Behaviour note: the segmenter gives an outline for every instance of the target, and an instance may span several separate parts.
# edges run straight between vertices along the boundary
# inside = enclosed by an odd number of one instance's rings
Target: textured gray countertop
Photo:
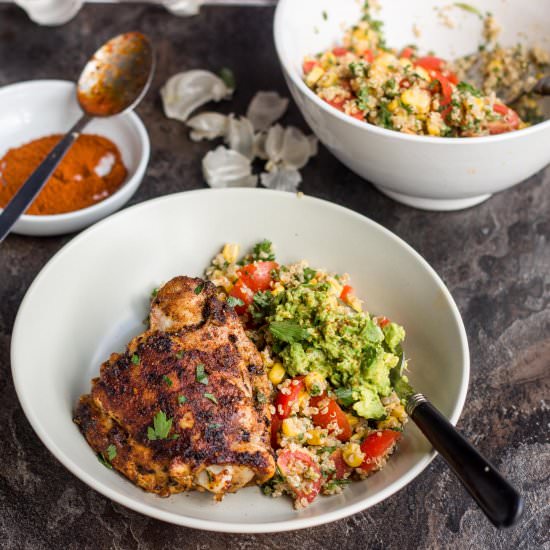
[[[474,209],[451,213],[431,213],[414,210],[390,201],[344,167],[323,148],[304,170],[303,192],[345,205],[379,222],[414,246],[442,276],[457,302],[465,322],[471,350],[472,372],[468,397],[459,427],[526,496],[526,510],[519,526],[499,532],[489,524],[439,457],[404,490],[369,510],[332,524],[297,532],[253,536],[218,534],[177,527],[144,517],[106,499],[79,481],[52,457],[33,432],[18,403],[10,373],[10,336],[17,309],[28,286],[49,258],[72,237],[30,238],[11,235],[0,247],[0,439],[3,449],[0,461],[0,548],[205,548],[306,548],[411,548],[550,548],[550,366],[550,167],[512,190],[498,195]],[[184,69],[233,67],[239,88],[230,107],[241,114],[256,89],[273,90],[288,94],[271,44],[272,8],[207,7],[196,19],[177,19],[163,9],[141,5],[87,5],[71,23],[57,28],[35,27],[16,6],[0,5],[0,85],[36,78],[75,79],[86,58],[105,39],[126,30],[139,29],[148,33],[157,44],[158,66],[152,89],[138,110],[151,135],[152,155],[144,182],[131,203],[174,192],[203,187],[199,161],[211,144],[190,142],[183,124],[163,118],[158,91],[169,75]],[[306,127],[293,104],[284,121]]]

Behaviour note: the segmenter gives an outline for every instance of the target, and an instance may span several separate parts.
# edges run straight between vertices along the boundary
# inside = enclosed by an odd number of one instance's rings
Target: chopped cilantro
[[[157,297],[159,290],[159,288],[157,287],[153,289],[151,293],[151,298],[153,299]]]
[[[331,454],[338,448],[335,446],[322,446],[320,447],[316,447],[315,449],[317,454],[322,454],[326,452],[327,452],[330,454]]]
[[[367,110],[369,105],[369,92],[368,87],[364,86],[359,89],[359,90],[357,94],[357,98],[356,103],[358,108],[363,111]]]
[[[391,113],[385,104],[381,104],[379,107],[379,113],[380,122],[382,126],[389,129],[393,129],[392,117]]]
[[[104,466],[109,469],[112,469],[112,466],[108,460],[106,460],[102,453],[98,452],[96,456],[97,456],[98,461]]]
[[[460,81],[456,86],[459,91],[463,92],[467,92],[477,97],[481,97],[482,96],[482,92],[470,84],[464,81]]]
[[[208,377],[205,373],[204,364],[201,363],[196,366],[196,378],[197,382],[204,384],[208,384]]]
[[[178,404],[183,404],[187,402],[187,398],[183,395],[179,395],[177,401],[178,399]]]
[[[204,288],[204,283],[200,283],[194,290],[194,293],[197,295],[201,293]]]
[[[211,393],[206,392],[202,395],[204,395],[204,397],[208,399],[213,402],[213,403],[218,404],[218,401],[216,397]]]
[[[253,261],[271,261],[275,260],[275,256],[273,251],[272,242],[266,239],[258,243],[253,247],[253,251],[252,256]]]
[[[163,375],[162,379],[168,386],[172,386],[173,384],[172,380],[166,375]]]
[[[117,449],[115,445],[114,444],[110,444],[106,449],[107,455],[108,460],[111,461],[117,456]]]
[[[325,9],[324,11],[323,9],[322,16],[325,21],[328,19],[328,15]]]
[[[210,423],[208,426],[208,428],[213,429],[218,429],[222,427],[222,424],[220,423]]]
[[[172,426],[173,419],[168,419],[165,413],[161,410],[154,416],[153,421],[153,427],[149,426],[147,430],[147,436],[149,440],[166,439],[168,438],[168,434]]]
[[[317,273],[316,270],[315,270],[311,268],[307,267],[303,269],[304,279],[307,284],[308,283],[315,277]]]
[[[239,298],[237,298],[233,296],[229,296],[227,299],[227,304],[232,307],[235,307],[244,305],[244,302]]]
[[[272,335],[277,339],[289,343],[298,342],[305,339],[308,335],[308,331],[295,322],[290,320],[284,321],[275,321],[270,323],[269,328]]]
[[[219,71],[219,75],[229,89],[234,90],[236,86],[236,80],[233,72],[230,68],[226,67],[224,67]]]
[[[131,362],[135,365],[139,365],[140,363],[140,359],[138,354],[134,353],[131,357]]]
[[[178,359],[182,359],[185,354],[185,350],[181,350],[176,353],[176,358]]]

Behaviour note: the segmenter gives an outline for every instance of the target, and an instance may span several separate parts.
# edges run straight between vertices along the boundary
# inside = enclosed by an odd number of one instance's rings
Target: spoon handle
[[[33,201],[63,158],[71,146],[78,137],[84,127],[91,119],[84,114],[53,149],[39,166],[35,170],[17,192],[7,205],[0,215],[0,243],[8,235],[12,227],[19,218],[27,209]]]
[[[505,527],[513,525],[521,516],[523,508],[523,498],[511,484],[501,476],[498,472],[455,428],[435,407],[420,394],[416,394],[407,402],[407,409],[412,419],[436,449],[446,461],[470,494],[478,504],[491,522],[497,527]]]

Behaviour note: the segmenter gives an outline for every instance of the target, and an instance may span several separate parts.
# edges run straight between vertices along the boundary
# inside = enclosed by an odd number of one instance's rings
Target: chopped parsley
[[[194,292],[197,295],[201,293],[204,288],[205,284],[203,283],[201,283],[195,287]]]
[[[294,321],[288,320],[283,321],[274,321],[269,324],[269,329],[272,335],[277,339],[291,344],[306,339],[308,335],[307,329],[302,328],[299,324]]]
[[[231,307],[235,307],[244,305],[244,302],[239,298],[233,296],[229,296],[227,299],[227,304]]]
[[[204,364],[201,363],[196,366],[196,378],[197,382],[207,385],[208,383],[208,377],[205,372]]]
[[[229,89],[234,90],[236,87],[236,80],[233,72],[230,68],[226,67],[223,67],[219,72],[220,77]]]
[[[217,399],[213,394],[206,392],[203,394],[205,398],[209,399],[211,401],[216,404],[218,404],[218,400]]]
[[[131,357],[131,362],[135,365],[139,365],[140,363],[140,359],[138,354],[134,353]]]
[[[178,400],[178,404],[183,404],[187,402],[187,398],[183,395],[179,395],[177,399]]]
[[[167,439],[171,428],[172,427],[173,419],[168,419],[165,413],[161,410],[154,416],[153,421],[153,427],[149,426],[147,430],[147,436],[149,440]],[[174,435],[177,437],[177,434]]]
[[[167,385],[171,387],[173,384],[172,380],[166,375],[163,375],[162,379]]]

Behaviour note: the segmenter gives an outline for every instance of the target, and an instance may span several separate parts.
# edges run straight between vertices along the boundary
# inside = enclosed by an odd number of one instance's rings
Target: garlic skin
[[[204,70],[191,70],[173,75],[165,84],[161,91],[164,112],[167,117],[185,122],[194,110],[206,103],[213,101],[217,102],[231,97],[233,90],[227,87],[223,80],[212,72]]]
[[[239,152],[232,150],[220,145],[214,150],[207,153],[202,161],[203,174],[208,185],[213,188],[236,187],[256,187],[257,183],[257,176],[252,174],[251,161]]]
[[[225,136],[227,132],[229,118],[225,115],[215,112],[203,112],[187,120],[186,125],[191,128],[190,137],[193,141],[210,140]]]
[[[201,5],[204,3],[204,0],[161,0],[162,5],[170,12],[175,15],[184,17],[197,15],[199,13]]]
[[[280,168],[276,167],[270,172],[263,172],[260,176],[261,185],[269,189],[279,190],[289,192],[297,192],[299,184],[301,183],[302,179],[300,172],[296,169],[283,167]]]
[[[280,96],[276,91],[260,91],[254,96],[249,105],[246,114],[246,118],[250,120],[255,131],[265,131],[269,129],[273,123],[283,116],[287,109],[289,100]]]
[[[81,8],[83,4],[83,0],[14,0],[14,3],[22,8],[27,14],[32,21],[40,25],[51,26],[63,25],[73,18]]]

